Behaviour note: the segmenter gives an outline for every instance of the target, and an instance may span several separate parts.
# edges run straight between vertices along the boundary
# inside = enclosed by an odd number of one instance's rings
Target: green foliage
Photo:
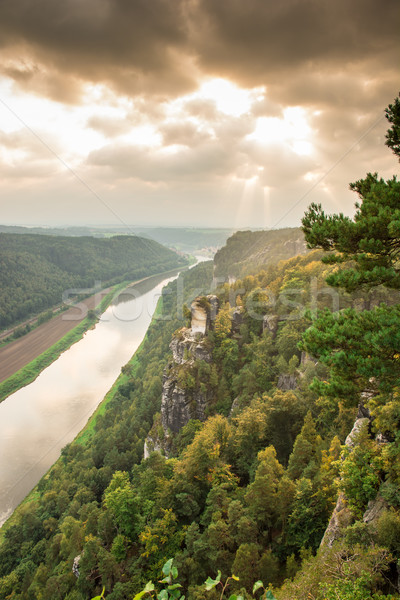
[[[296,227],[276,230],[250,232],[252,231],[238,231],[227,240],[226,245],[219,249],[214,258],[216,276],[227,275],[241,276],[252,271],[257,271],[269,264],[290,258],[303,250],[301,231]]]
[[[43,235],[0,233],[0,329],[11,325],[26,318],[32,314],[38,313],[61,302],[63,292],[76,289],[70,293],[76,295],[78,289],[93,288],[95,281],[100,281],[104,287],[126,280],[134,280],[165,271],[186,264],[186,260],[170,250],[151,240],[134,236],[117,236],[107,239],[101,239],[90,237],[68,237]],[[47,318],[47,313],[43,313],[40,318]]]
[[[113,516],[117,529],[119,533],[128,537],[134,537],[136,530],[135,516],[136,508],[135,493],[130,483],[128,474],[126,472],[116,471],[113,476],[111,482],[104,492],[104,504],[107,510],[109,510]]]
[[[281,588],[276,593],[278,600],[308,600],[312,598],[319,600],[326,600],[324,589],[328,590],[330,594],[338,593],[330,598],[342,600],[341,592],[346,593],[353,583],[358,595],[363,589],[365,596],[355,596],[360,599],[376,600],[381,597],[385,600],[392,600],[391,596],[379,595],[378,590],[382,590],[384,577],[387,577],[390,565],[390,555],[386,549],[373,545],[367,548],[356,544],[350,547],[343,542],[335,542],[331,548],[322,548],[316,555],[303,560],[301,568],[292,580],[287,580]],[[345,596],[346,600],[353,600],[352,596]]]
[[[307,469],[307,476],[314,469],[316,471],[318,458],[317,454],[318,446],[318,439],[314,421],[310,412],[308,412],[305,418],[303,426],[294,443],[293,451],[289,457],[288,468],[288,474],[294,479],[298,479],[303,476]]]
[[[365,509],[369,501],[375,498],[381,482],[380,473],[382,464],[379,453],[379,448],[369,437],[367,429],[367,423],[365,423],[355,440],[355,447],[350,449],[346,445],[342,457],[342,462],[340,468],[340,473],[341,477],[339,486],[345,493],[349,505],[353,510],[357,516],[361,516]]]
[[[375,394],[381,393],[386,395],[392,392],[393,387],[400,385],[399,357],[400,353],[400,331],[398,326],[400,319],[400,304],[393,306],[382,305],[369,311],[358,312],[353,309],[347,309],[338,313],[323,312],[313,323],[312,327],[305,332],[301,348],[320,360],[330,371],[330,382],[315,382],[314,389],[322,395],[333,397],[346,398],[354,403],[358,400],[361,392],[367,390]]]
[[[389,104],[387,108],[385,109],[386,117],[391,126],[388,130],[386,136],[386,145],[391,148],[395,155],[400,156],[400,95],[396,97],[393,104]]]
[[[342,579],[334,583],[322,585],[321,588],[324,600],[336,600],[340,597],[340,600],[393,600],[396,598],[392,594],[388,595],[372,594],[370,590],[370,578],[367,572],[355,580]]]
[[[310,248],[319,248],[332,252],[325,257],[325,262],[341,264],[351,260],[354,267],[341,269],[328,277],[328,283],[333,286],[342,287],[350,292],[364,285],[370,287],[382,284],[390,288],[400,289],[400,270],[398,264],[400,221],[400,210],[398,204],[400,185],[396,178],[386,181],[379,179],[377,175],[369,173],[365,179],[356,182],[349,187],[358,193],[362,202],[355,205],[357,209],[353,219],[339,215],[326,216],[320,205],[312,204],[302,220],[304,233]]]

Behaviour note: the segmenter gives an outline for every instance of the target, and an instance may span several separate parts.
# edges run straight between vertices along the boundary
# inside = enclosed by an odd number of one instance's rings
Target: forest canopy
[[[0,329],[9,326],[34,314],[39,313],[61,302],[63,292],[72,288],[92,288],[98,281],[103,288],[125,280],[131,281],[187,264],[187,260],[152,240],[134,236],[117,236],[106,239],[98,239],[91,237],[68,237],[33,234],[14,234],[0,233]]]

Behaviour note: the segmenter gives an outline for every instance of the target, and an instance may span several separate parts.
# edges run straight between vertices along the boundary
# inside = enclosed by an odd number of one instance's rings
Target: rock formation
[[[333,511],[333,513],[321,542],[321,547],[331,547],[336,540],[340,538],[343,532],[354,520],[353,514],[348,506],[347,500],[345,495],[343,492],[339,492],[336,505]],[[353,449],[358,435],[365,423],[369,423],[369,420],[366,416],[361,418],[357,418],[351,431],[348,435],[345,441],[345,445],[352,449]]]
[[[321,547],[331,547],[334,542],[342,536],[345,529],[354,522],[354,516],[349,508],[345,494],[341,491],[338,496],[337,502],[321,543]],[[357,438],[362,428],[370,425],[370,421],[369,410],[364,406],[363,399],[359,405],[357,417],[351,431],[345,440],[345,444],[350,450],[354,449],[357,443]],[[378,493],[376,497],[369,501],[367,508],[363,516],[363,522],[369,524],[377,520],[384,511],[388,509],[388,504],[384,498]],[[375,439],[380,443],[385,443],[388,441],[379,433]]]
[[[184,383],[186,378],[190,377],[192,368],[197,361],[212,362],[212,357],[206,334],[212,328],[219,308],[218,299],[214,294],[203,297],[197,298],[191,304],[191,327],[178,330],[175,334],[170,344],[172,359],[164,372],[161,405],[161,417],[162,435],[157,435],[153,428],[145,442],[144,454],[147,458],[151,451],[160,451],[168,455],[171,443],[171,435],[177,434],[183,426],[187,424],[190,419],[205,420],[207,404],[212,400],[209,388],[205,391],[198,386],[188,388]]]

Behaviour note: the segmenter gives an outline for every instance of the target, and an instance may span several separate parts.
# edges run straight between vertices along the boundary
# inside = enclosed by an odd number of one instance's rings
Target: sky
[[[238,228],[272,228],[298,225],[310,202],[320,202],[327,211],[352,215],[357,198],[348,185],[375,170],[386,179],[398,172],[399,162],[384,144],[387,125],[383,109],[394,100],[400,89],[400,3],[396,0],[0,0],[0,223],[26,225],[200,226]]]

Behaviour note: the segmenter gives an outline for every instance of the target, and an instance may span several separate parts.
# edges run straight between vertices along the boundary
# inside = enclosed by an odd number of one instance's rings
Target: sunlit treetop
[[[350,184],[350,189],[357,192],[362,202],[356,202],[356,212],[352,220],[341,213],[337,215],[325,215],[320,204],[312,203],[302,219],[303,230],[309,248],[321,248],[329,253],[322,259],[328,263],[343,263],[351,261],[351,268],[344,268],[329,276],[327,280],[330,285],[343,288],[350,292],[362,287],[370,288],[381,284],[389,288],[400,289],[400,184],[395,177],[386,181],[374,174],[368,173],[365,178]],[[386,110],[386,117],[391,125],[386,135],[387,139],[386,144],[400,157],[400,102],[398,97]]]

